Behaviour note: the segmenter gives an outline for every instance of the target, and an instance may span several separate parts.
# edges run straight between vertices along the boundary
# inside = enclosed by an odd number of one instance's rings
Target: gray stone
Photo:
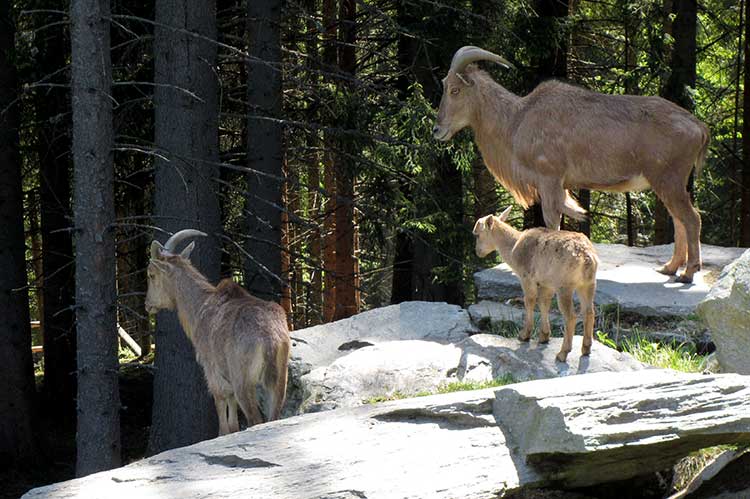
[[[594,372],[639,370],[647,367],[628,354],[619,352],[594,341],[590,357],[580,357],[582,337],[574,337],[574,345],[566,363],[556,362],[555,357],[561,346],[562,338],[552,338],[548,344],[542,346],[535,341],[526,344],[516,339],[478,333],[455,344],[446,345],[419,340],[388,342],[360,349],[336,360],[328,366],[316,369],[301,377],[300,384],[304,388],[300,412],[314,412],[344,407],[354,407],[379,397],[390,397],[397,393],[408,396],[426,392],[435,392],[442,386],[455,381],[476,382],[487,382],[507,376],[519,381]]]
[[[395,401],[383,404],[299,416],[274,422],[187,447],[171,450],[121,468],[33,490],[25,495],[25,499],[52,498],[106,499],[165,498],[197,499],[208,497],[298,499],[363,498],[488,499],[498,497],[506,490],[537,482],[539,475],[510,453],[492,414],[493,389]]]
[[[285,415],[296,414],[302,402],[304,389],[301,380],[303,376],[318,368],[328,366],[337,359],[350,354],[358,349],[388,341],[415,340],[424,340],[440,344],[455,343],[479,331],[472,325],[467,311],[457,306],[435,302],[406,302],[399,304],[367,311],[346,319],[292,332],[292,347],[290,355],[290,376]]]
[[[750,350],[750,249],[739,258],[723,270],[718,280],[706,297],[697,308],[698,315],[703,319],[710,329],[712,338],[717,348],[717,358],[723,372],[736,372],[742,374],[750,374],[750,362],[747,357]]]
[[[750,377],[733,374],[713,375],[690,374],[667,370],[654,369],[628,373],[598,373],[577,377],[573,384],[567,379],[556,379],[511,385],[497,390],[494,408],[495,417],[504,425],[508,442],[547,480],[564,487],[581,487],[605,481],[625,480],[646,473],[671,467],[678,459],[697,449],[721,444],[750,442]]]
[[[617,304],[624,311],[647,316],[679,316],[691,313],[697,304],[706,297],[714,274],[742,254],[743,249],[702,245],[703,270],[696,274],[692,284],[676,284],[674,276],[665,276],[655,271],[672,256],[673,244],[641,248],[615,244],[595,244],[601,262],[597,275],[597,294],[595,300],[598,305]],[[501,301],[523,295],[519,281],[505,263],[495,267],[478,272],[474,276],[479,299]]]
[[[750,452],[745,451],[727,450],[722,453],[705,466],[683,491],[669,497],[668,499],[733,499],[750,497],[750,476],[747,472],[750,467]]]

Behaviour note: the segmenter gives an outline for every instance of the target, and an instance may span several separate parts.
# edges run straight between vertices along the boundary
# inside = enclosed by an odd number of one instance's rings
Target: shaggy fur
[[[487,167],[523,208],[541,201],[546,225],[554,229],[559,228],[561,213],[582,220],[587,214],[570,195],[568,189],[581,188],[621,192],[651,188],[667,207],[675,222],[675,245],[673,257],[659,271],[672,276],[687,262],[686,268],[679,281],[690,282],[701,266],[700,247],[700,216],[693,206],[686,188],[691,171],[700,172],[710,140],[709,129],[691,114],[673,103],[659,97],[605,95],[559,81],[546,81],[525,97],[519,97],[495,82],[489,75],[472,64],[457,73],[451,71],[443,81],[444,89],[434,133],[438,140],[447,141],[462,128],[471,127]]]
[[[214,399],[219,419],[220,435],[239,431],[237,408],[238,403],[249,425],[278,419],[285,399],[290,341],[285,311],[277,304],[256,298],[228,278],[215,287],[191,264],[187,257],[152,249],[152,259],[148,269],[148,285],[146,308],[151,314],[161,309],[176,310],[180,323],[195,349],[197,361],[203,368],[209,390]],[[263,414],[259,411],[256,385],[261,385],[266,393]]]
[[[581,233],[538,228],[520,232],[504,222],[509,212],[509,207],[500,217],[491,215],[479,219],[475,224],[473,232],[476,237],[476,254],[482,258],[496,250],[520,279],[523,290],[526,316],[523,330],[519,334],[520,341],[529,341],[534,325],[534,309],[538,300],[541,319],[540,343],[546,343],[550,336],[549,310],[552,296],[557,292],[559,306],[565,320],[565,329],[563,345],[556,359],[564,363],[571,348],[577,318],[573,302],[573,291],[578,293],[584,322],[582,355],[588,355],[591,348],[595,315],[594,306],[598,260],[595,249],[588,238]]]

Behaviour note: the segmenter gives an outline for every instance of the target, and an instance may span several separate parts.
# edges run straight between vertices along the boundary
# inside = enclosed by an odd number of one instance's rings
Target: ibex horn
[[[457,50],[451,62],[450,71],[457,73],[461,72],[471,63],[482,60],[488,60],[499,64],[507,68],[513,68],[514,66],[504,58],[498,55],[475,46],[464,46]]]
[[[206,233],[193,229],[183,229],[171,236],[163,246],[165,250],[171,253],[175,253],[175,249],[179,243],[186,239],[199,236],[206,237],[207,235]]]

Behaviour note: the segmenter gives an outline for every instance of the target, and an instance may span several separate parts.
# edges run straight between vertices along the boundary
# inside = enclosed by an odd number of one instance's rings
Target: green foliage
[[[684,372],[701,372],[705,369],[706,357],[697,353],[694,346],[690,344],[662,343],[651,340],[643,336],[636,331],[632,336],[625,337],[619,345],[603,331],[596,331],[597,340],[609,347],[617,349],[630,354],[639,361],[660,368],[666,368]]]

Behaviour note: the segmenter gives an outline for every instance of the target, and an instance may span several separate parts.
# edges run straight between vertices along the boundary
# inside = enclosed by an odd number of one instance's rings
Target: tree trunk
[[[391,298],[390,303],[395,304],[413,300],[415,275],[414,271],[415,247],[412,233],[401,230],[397,226],[394,244],[394,257],[392,271]],[[410,86],[416,73],[415,68],[418,49],[417,38],[400,32],[398,36],[397,57],[401,74],[396,83],[399,98],[403,101],[407,99]],[[397,24],[403,29],[407,29],[418,20],[413,15],[413,7],[402,0],[397,3]],[[399,188],[407,200],[413,200],[413,191],[410,179],[399,180]]]
[[[30,460],[34,455],[34,434],[32,430],[34,387],[25,250],[23,210],[22,167],[19,151],[19,137],[20,113],[16,103],[20,102],[16,70],[13,62],[15,53],[15,26],[11,16],[10,2],[1,2],[0,7],[0,227],[0,279],[0,315],[2,322],[0,329],[0,378],[5,386],[0,392],[0,466],[5,467]]]
[[[115,274],[113,132],[111,91],[112,73],[110,57],[110,0],[73,0],[71,7],[73,122],[73,146],[74,162],[76,249],[76,301],[78,388],[77,452],[76,475],[81,476],[120,466],[120,404],[118,382],[118,344],[116,324],[116,295]]]
[[[322,233],[320,221],[321,207],[320,183],[321,147],[321,140],[317,130],[313,130],[308,135],[307,146],[311,152],[308,159],[307,179],[308,183],[307,192],[308,217],[313,223],[309,235],[309,255],[312,263],[309,267],[310,277],[309,298],[306,304],[306,325],[320,324],[322,317],[323,291],[322,266]],[[306,26],[307,34],[305,44],[310,70],[308,77],[311,87],[315,93],[319,92],[320,79],[317,72],[320,68],[320,64],[316,63],[319,57],[319,47],[318,28],[314,17],[318,4],[317,0],[306,0],[304,4],[307,8],[308,18]],[[318,123],[320,119],[320,105],[316,98],[308,107],[306,117],[310,123]]]
[[[344,137],[339,139],[340,153],[335,156],[335,173],[337,208],[335,213],[336,233],[336,272],[335,277],[336,299],[336,309],[334,313],[334,321],[349,317],[359,312],[359,304],[357,299],[358,279],[358,262],[355,254],[356,238],[354,203],[355,193],[355,165],[352,159],[355,156],[350,138]],[[356,41],[356,0],[339,0],[339,67],[342,73],[351,77],[356,74],[356,54],[354,45]],[[354,116],[354,101],[348,101],[344,123],[345,129],[353,129],[357,126]],[[353,89],[350,81],[340,83],[342,92],[352,95]]]
[[[214,70],[217,57],[217,46],[210,41],[217,37],[215,1],[188,0],[157,1],[155,15],[157,23],[155,30],[155,142],[159,150],[167,159],[156,159],[155,223],[169,234],[185,228],[196,228],[209,234],[209,238],[201,239],[191,257],[193,263],[212,283],[218,279],[220,270],[221,226],[215,181],[218,176],[218,88]],[[157,316],[154,398],[149,446],[150,455],[217,436],[217,423],[215,407],[206,387],[203,371],[196,361],[193,347],[181,328],[174,312],[162,312]],[[187,35],[184,31],[193,32],[208,40]]]
[[[324,168],[323,183],[326,197],[323,209],[324,213],[323,226],[323,244],[322,251],[324,275],[323,314],[323,322],[329,322],[334,320],[336,309],[336,295],[335,280],[336,264],[336,223],[335,216],[337,209],[336,185],[333,154],[331,150],[334,146],[331,132],[325,131],[324,137],[323,170]],[[328,81],[332,82],[330,75],[337,67],[336,40],[337,25],[336,8],[336,0],[322,0],[322,15],[324,28],[322,57],[324,74],[328,74]],[[329,112],[323,119],[329,124],[334,124]]]
[[[61,30],[40,28],[46,24],[58,20],[57,16],[40,14],[34,16],[40,34],[37,40],[40,70],[33,75],[38,79],[60,70],[60,75],[49,82],[65,86],[41,90],[35,93],[34,104],[38,122],[36,129],[38,145],[42,252],[42,290],[44,306],[40,318],[44,347],[44,395],[51,406],[56,407],[60,421],[71,425],[75,419],[76,375],[76,350],[74,322],[75,270],[71,227],[70,182],[71,157],[70,142],[70,98],[66,87],[70,84],[69,73],[61,70],[66,66],[70,42]],[[35,6],[40,9],[60,9],[59,2],[40,1]]]
[[[745,7],[744,74],[743,107],[743,165],[741,179],[740,232],[740,246],[745,247],[750,247],[750,1],[745,0]]]
[[[534,0],[534,7],[537,17],[531,19],[529,44],[531,45],[531,66],[525,77],[525,85],[527,93],[532,91],[539,83],[551,78],[567,78],[567,72],[568,36],[558,36],[558,32],[563,29],[563,23],[569,12],[569,0]],[[539,227],[545,226],[541,205],[541,200],[524,212],[524,228]],[[582,208],[588,209],[587,205]]]
[[[248,69],[248,166],[251,170],[247,177],[248,185],[246,203],[246,210],[248,222],[247,257],[245,265],[245,283],[248,290],[259,298],[280,302],[283,288],[289,283],[282,277],[281,260],[281,228],[283,169],[282,126],[277,120],[281,118],[282,110],[281,83],[282,79],[280,34],[281,4],[280,0],[256,0],[247,2],[247,27],[249,52]]]

